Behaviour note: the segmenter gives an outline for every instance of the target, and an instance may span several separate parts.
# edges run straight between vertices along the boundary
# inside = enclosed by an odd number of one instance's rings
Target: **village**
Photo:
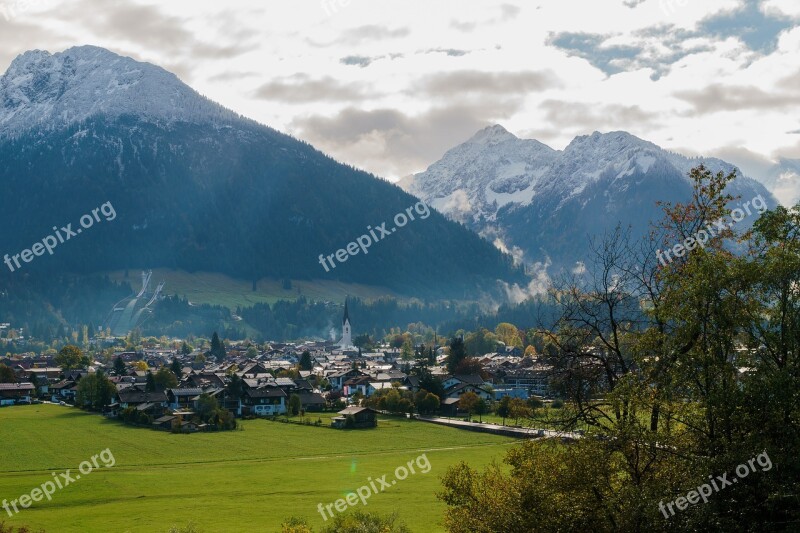
[[[449,346],[415,347],[417,357],[410,359],[398,348],[386,344],[368,353],[353,345],[351,320],[345,304],[340,341],[271,342],[259,347],[245,342],[221,343],[215,333],[210,352],[188,348],[187,343],[170,343],[181,348],[163,346],[154,342],[144,343],[142,351],[115,351],[109,362],[91,361],[81,354],[68,369],[57,363],[58,356],[29,355],[0,359],[8,370],[0,375],[0,406],[49,402],[96,410],[104,415],[136,425],[177,432],[235,428],[237,418],[294,416],[307,417],[314,413],[336,413],[329,425],[339,428],[374,428],[377,413],[458,417],[487,414],[512,400],[518,405],[551,397],[550,382],[552,367],[510,345],[503,351],[472,358],[467,372],[448,370]],[[100,376],[113,386],[105,399],[93,391],[81,393],[81,381]]]

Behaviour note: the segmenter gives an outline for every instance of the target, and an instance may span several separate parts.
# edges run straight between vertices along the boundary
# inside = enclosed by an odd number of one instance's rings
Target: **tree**
[[[291,394],[289,398],[288,405],[288,410],[291,416],[297,416],[302,408],[302,404],[300,396],[296,394]]]
[[[106,377],[101,370],[96,373],[86,375],[78,382],[76,394],[76,403],[82,407],[90,407],[96,409],[101,409],[110,404],[113,397],[116,392],[116,386]]]
[[[123,376],[127,374],[126,366],[121,356],[118,356],[114,362],[114,372],[116,376]]]
[[[186,341],[183,341],[181,348],[181,353],[182,355],[187,356],[191,354],[193,350],[191,346],[188,345]]]
[[[16,383],[17,379],[15,374],[11,368],[4,364],[0,363],[0,383]]]
[[[313,368],[313,363],[311,357],[310,352],[306,350],[302,354],[299,363],[300,370],[307,371],[311,371]]]
[[[152,392],[156,391],[156,385],[155,378],[151,371],[148,369],[146,376],[145,392]]]
[[[479,415],[479,422],[482,422],[482,414],[485,414],[489,412],[489,406],[486,400],[480,397],[476,403],[475,402],[474,412]]]
[[[89,363],[88,357],[85,357],[81,349],[73,345],[65,345],[59,352],[55,359],[55,364],[65,371],[73,370],[87,367]]]
[[[532,410],[528,404],[523,400],[519,398],[512,398],[509,403],[509,417],[515,419],[515,425],[519,425],[519,420],[532,417]]]
[[[133,364],[134,369],[138,371],[146,371],[150,370],[146,362],[142,360],[138,360],[140,361],[135,361]]]
[[[414,351],[414,347],[411,339],[409,335],[409,337],[405,339],[402,345],[401,350],[401,358],[406,361],[411,360],[413,357]]]
[[[450,373],[454,373],[460,362],[466,358],[467,354],[463,339],[460,337],[454,337],[449,344],[450,351],[447,358],[447,368]]]
[[[421,396],[420,400],[416,402],[418,411],[422,414],[432,414],[438,411],[440,407],[440,399],[435,394],[422,390],[419,392],[425,394]]]
[[[459,401],[459,406],[461,410],[467,412],[471,416],[475,411],[479,398],[476,394],[470,391],[465,393],[460,396]]]
[[[486,374],[480,361],[474,357],[467,357],[460,361],[456,367],[454,373],[457,375],[479,375],[486,378]]]
[[[502,417],[503,421],[503,425],[505,425],[505,420],[510,414],[510,408],[511,396],[504,396],[498,403],[496,407],[496,414]]]
[[[224,344],[220,339],[216,331],[212,336],[210,351],[209,350],[210,355],[216,359],[219,364],[224,361],[226,357],[226,350]]]
[[[196,409],[196,413],[199,418],[205,422],[209,420],[214,413],[218,410],[219,406],[215,397],[213,397],[206,393],[203,393],[198,397]]]
[[[174,375],[178,378],[182,376],[182,370],[183,368],[181,363],[177,358],[173,358],[172,363],[171,361],[170,369]]]
[[[177,387],[179,383],[174,373],[167,367],[163,367],[155,374],[154,379],[155,385],[162,389],[168,389]]]
[[[520,332],[513,324],[507,323],[500,323],[495,329],[495,333],[500,341],[504,343],[507,346],[522,348],[522,342]]]

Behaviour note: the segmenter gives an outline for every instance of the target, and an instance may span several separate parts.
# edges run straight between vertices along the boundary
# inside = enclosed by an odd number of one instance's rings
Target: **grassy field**
[[[367,300],[388,296],[398,297],[393,291],[380,287],[319,280],[292,281],[292,289],[284,289],[281,280],[263,278],[257,285],[257,290],[253,293],[251,282],[232,278],[222,274],[202,272],[191,273],[178,270],[154,269],[151,285],[155,285],[161,281],[165,282],[164,293],[168,295],[176,294],[187,298],[191,303],[219,305],[234,309],[238,306],[245,307],[264,302],[271,304],[278,300],[293,300],[302,295],[311,300],[343,302],[347,295]],[[127,281],[138,292],[141,285],[140,271],[130,271],[127,280],[124,276],[124,271],[107,272],[110,279],[119,282]]]
[[[179,435],[129,427],[71,408],[45,404],[0,408],[0,499],[13,500],[52,479],[51,473],[71,469],[74,476],[80,463],[109,448],[117,464],[110,468],[99,468],[54,494],[51,502],[41,501],[11,518],[0,508],[0,519],[14,525],[28,524],[52,532],[166,532],[170,526],[194,522],[203,533],[277,531],[282,520],[290,516],[306,517],[317,528],[324,523],[316,505],[331,503],[368,482],[367,477],[393,479],[395,469],[425,453],[431,465],[430,473],[413,475],[369,499],[366,510],[383,513],[395,511],[414,532],[444,531],[440,523],[444,507],[433,495],[440,489],[440,477],[448,467],[462,460],[478,468],[500,458],[515,440],[401,419],[381,419],[377,430],[347,431],[258,420],[242,422],[243,431],[188,435]]]

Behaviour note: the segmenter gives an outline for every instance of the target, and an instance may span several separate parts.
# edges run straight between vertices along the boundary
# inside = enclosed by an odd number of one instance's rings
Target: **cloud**
[[[359,27],[344,31],[339,38],[331,43],[353,46],[359,45],[366,41],[377,41],[407,37],[410,33],[410,28],[399,28],[391,29],[386,26],[374,25],[365,25]]]
[[[515,283],[510,285],[505,282],[500,282],[501,286],[505,291],[508,300],[514,304],[518,304],[535,297],[546,294],[548,290],[552,285],[551,279],[548,273],[548,268],[552,265],[551,261],[548,257],[545,263],[537,262],[530,267],[529,272],[532,278],[527,286],[521,286]]]
[[[616,128],[635,129],[652,129],[658,126],[659,115],[653,112],[646,111],[637,105],[607,104],[598,103],[596,104],[573,102],[549,99],[541,103],[540,108],[544,111],[548,122],[555,124],[561,124],[569,128],[578,130],[575,132],[603,129],[607,128],[609,124],[613,124]]]
[[[793,93],[767,92],[757,87],[751,86],[741,86],[713,84],[699,90],[679,91],[675,93],[676,97],[693,105],[692,113],[701,115],[728,111],[740,111],[745,109],[756,110],[767,110],[778,111],[795,108],[800,102],[800,92]]]
[[[254,34],[247,29],[232,33],[228,27],[224,33],[228,39],[211,42],[200,40],[193,33],[186,29],[186,19],[166,14],[154,6],[114,2],[99,4],[85,0],[66,4],[58,9],[60,19],[80,20],[82,27],[87,28],[102,36],[111,36],[151,50],[157,50],[169,57],[181,56],[196,59],[228,59],[236,57],[256,47],[254,43],[247,43],[245,38]]]
[[[255,91],[254,96],[261,99],[291,103],[305,103],[321,101],[334,101],[343,102],[360,100],[369,96],[362,89],[360,85],[342,83],[329,76],[313,79],[308,75],[303,73],[298,73],[290,77],[272,81],[262,85]]]
[[[674,64],[691,55],[710,51],[714,49],[710,44],[698,42],[696,35],[671,25],[659,25],[638,30],[625,37],[622,33],[604,34],[565,32],[551,34],[546,43],[565,52],[570,56],[583,58],[593,66],[609,76],[620,73],[648,69],[653,71],[651,78],[657,80],[670,71]],[[616,44],[624,37],[628,44]]]
[[[420,80],[413,92],[422,92],[430,96],[450,98],[454,95],[475,94],[485,95],[524,94],[557,87],[561,84],[553,73],[545,72],[526,71],[520,72],[485,72],[474,70],[462,70],[458,71],[430,75]]]
[[[358,66],[362,68],[369,66],[376,58],[372,58],[364,56],[357,56],[351,55],[340,59],[340,63],[347,65],[354,66]]]
[[[418,115],[408,115],[396,109],[384,108],[369,110],[349,106],[332,116],[311,115],[293,120],[289,127],[294,135],[307,141],[335,156],[350,161],[359,161],[361,165],[385,176],[402,176],[422,170],[455,145],[463,142],[476,131],[494,123],[505,120],[519,109],[520,102],[514,99],[494,98],[472,103],[460,103],[434,108]]]

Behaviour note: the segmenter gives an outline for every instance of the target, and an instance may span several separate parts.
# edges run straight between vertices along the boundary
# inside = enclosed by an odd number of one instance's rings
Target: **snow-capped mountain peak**
[[[562,151],[557,151],[537,141],[518,138],[500,126],[493,126],[480,131],[464,143],[449,150],[442,159],[423,172],[402,180],[400,185],[449,217],[466,224],[502,249],[515,250],[517,256],[532,262],[544,262],[547,257],[562,266],[572,260],[586,260],[577,243],[585,243],[587,235],[611,229],[619,222],[632,225],[640,232],[647,231],[650,222],[660,216],[656,201],[686,201],[691,195],[690,170],[702,163],[713,172],[737,170],[735,166],[715,158],[690,158],[668,151],[626,132],[595,133],[577,137]],[[742,176],[731,187],[731,194],[750,200],[761,193],[772,206],[774,199],[762,185]]]
[[[56,128],[82,121],[96,115],[120,116],[131,115],[150,120],[195,122],[237,117],[234,113],[204,98],[182,82],[173,74],[152,64],[136,61],[96,46],[79,46],[54,54],[40,50],[29,51],[17,57],[0,80],[0,136],[22,132],[38,127]]]

